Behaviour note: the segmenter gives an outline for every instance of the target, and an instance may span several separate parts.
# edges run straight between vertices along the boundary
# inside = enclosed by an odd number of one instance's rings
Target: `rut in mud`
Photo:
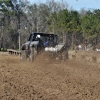
[[[39,55],[33,63],[32,63],[28,61],[22,62],[19,61],[19,56],[4,54],[6,53],[0,53],[0,100],[100,100],[100,70],[99,66],[94,66],[87,63],[83,61],[78,62],[74,60],[58,61],[51,58],[43,54]]]

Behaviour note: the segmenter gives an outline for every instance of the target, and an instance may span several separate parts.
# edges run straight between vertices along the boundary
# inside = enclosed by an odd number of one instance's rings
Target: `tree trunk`
[[[72,46],[71,46],[73,50],[74,48],[74,34],[72,32]]]

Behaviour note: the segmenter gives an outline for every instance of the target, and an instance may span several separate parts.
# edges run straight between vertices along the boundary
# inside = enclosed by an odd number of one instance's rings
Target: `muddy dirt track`
[[[0,53],[0,100],[100,100],[100,67],[96,65],[94,66],[85,62],[84,61],[80,62],[73,60],[61,61],[59,62],[53,59],[50,59],[48,58],[44,55],[38,57],[34,63],[28,62],[29,61],[24,62],[20,62],[19,60],[19,56],[4,54],[6,53]]]

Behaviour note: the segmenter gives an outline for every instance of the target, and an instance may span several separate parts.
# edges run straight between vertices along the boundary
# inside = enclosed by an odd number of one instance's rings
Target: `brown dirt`
[[[32,63],[28,61],[24,62],[20,62],[19,60],[19,56],[13,55],[9,55],[6,53],[0,53],[0,100],[100,100],[100,70],[99,65],[97,66],[92,66],[92,65],[85,62],[84,61],[80,62],[73,60],[61,61],[59,62],[53,59],[48,58],[46,55],[42,55],[38,56],[36,60]]]

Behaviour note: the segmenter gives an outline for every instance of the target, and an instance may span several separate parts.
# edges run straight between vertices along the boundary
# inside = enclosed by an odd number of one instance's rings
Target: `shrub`
[[[0,48],[0,51],[5,52],[8,50],[5,48]]]

